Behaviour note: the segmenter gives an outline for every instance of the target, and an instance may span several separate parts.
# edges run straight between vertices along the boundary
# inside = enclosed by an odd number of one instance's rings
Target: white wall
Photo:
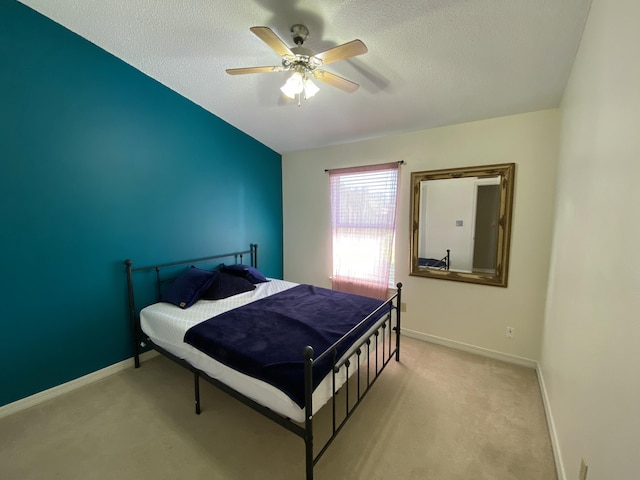
[[[286,280],[330,287],[331,261],[330,219],[327,168],[380,163],[403,160],[407,163],[400,168],[399,214],[397,232],[396,280],[404,283],[403,299],[407,304],[407,312],[403,316],[404,328],[433,337],[441,338],[528,359],[538,360],[549,264],[558,148],[559,113],[556,109],[375,139],[361,142],[287,154],[283,155],[284,274]],[[509,286],[503,288],[409,276],[410,172],[444,168],[516,162],[516,177]],[[511,340],[505,338],[505,326],[515,327],[515,338]]]
[[[639,221],[640,193],[637,180],[640,175],[640,2],[636,0],[594,0],[580,47],[562,103],[561,140],[557,197],[557,217],[555,221],[552,262],[541,358],[541,368],[561,460],[561,480],[577,480],[580,460],[583,456],[589,465],[588,480],[605,479],[628,480],[640,478],[638,459],[640,452],[640,225]]]

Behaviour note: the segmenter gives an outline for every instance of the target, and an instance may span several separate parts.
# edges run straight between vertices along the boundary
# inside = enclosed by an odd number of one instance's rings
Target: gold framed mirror
[[[411,172],[411,229],[410,246],[411,258],[410,275],[503,287],[507,287],[515,170],[515,163],[508,163],[417,172]]]

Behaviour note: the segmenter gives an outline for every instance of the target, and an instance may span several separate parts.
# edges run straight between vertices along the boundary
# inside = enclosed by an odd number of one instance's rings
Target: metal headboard
[[[248,255],[251,258],[249,264],[258,269],[258,244],[251,244],[249,250],[214,255],[192,259],[164,263],[138,267],[133,267],[133,262],[130,258],[124,261],[126,267],[130,323],[133,342],[134,358],[136,369],[140,364],[139,357],[142,337],[139,322],[139,318],[136,311],[134,294],[133,277],[133,272],[151,271],[155,271],[156,281],[156,296],[159,301],[162,284],[171,281],[174,277],[161,278],[161,269],[185,265],[189,265],[224,258],[234,259],[234,264],[243,263],[243,259]]]

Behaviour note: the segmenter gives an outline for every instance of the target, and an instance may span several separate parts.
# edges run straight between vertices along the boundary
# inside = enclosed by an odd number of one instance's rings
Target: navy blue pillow
[[[252,283],[244,278],[220,271],[213,282],[203,294],[201,298],[208,300],[217,300],[227,298],[234,295],[254,290],[257,287]]]
[[[177,277],[167,288],[161,295],[161,301],[171,303],[183,309],[188,308],[200,299],[202,295],[210,286],[219,274],[219,272],[209,271],[198,268],[192,265]]]
[[[242,264],[237,264],[233,265],[222,265],[222,271],[240,277],[244,278],[254,284],[261,283],[270,281],[259,270],[251,266]]]

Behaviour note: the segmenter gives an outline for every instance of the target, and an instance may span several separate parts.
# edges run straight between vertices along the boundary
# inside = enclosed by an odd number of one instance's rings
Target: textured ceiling
[[[25,4],[109,52],[280,153],[354,141],[379,136],[550,108],[558,106],[578,47],[591,0],[191,0],[21,0]],[[252,26],[269,26],[288,46],[294,46],[289,31],[292,24],[305,23],[311,33],[304,45],[316,53],[358,38],[368,46],[369,53],[328,65],[324,69],[360,84],[360,89],[351,95],[318,81],[320,92],[300,106],[283,96],[279,89],[289,75],[285,72],[237,76],[226,75],[225,68],[278,65],[281,58],[248,29]]]

